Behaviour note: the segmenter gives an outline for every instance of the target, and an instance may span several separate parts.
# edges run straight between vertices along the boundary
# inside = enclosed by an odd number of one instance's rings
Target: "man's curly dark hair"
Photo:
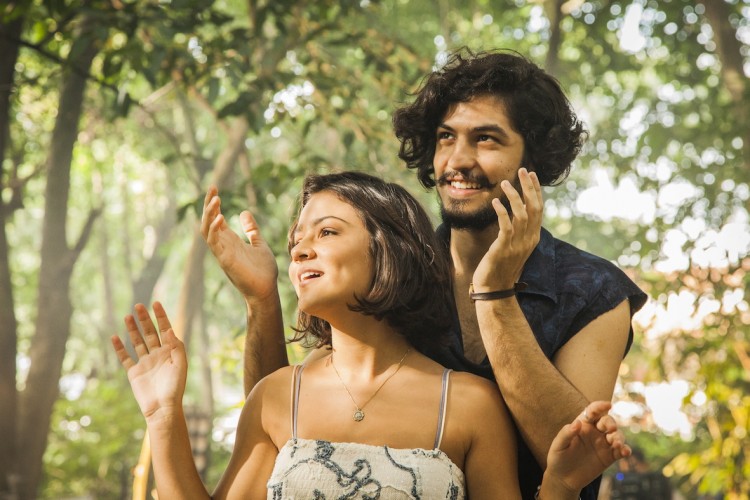
[[[508,50],[474,53],[466,48],[452,54],[444,66],[430,74],[417,92],[415,101],[396,110],[393,117],[394,131],[401,143],[399,157],[411,168],[416,169],[418,178],[426,188],[435,187],[433,159],[435,151],[437,130],[451,105],[462,102],[467,102],[476,97],[493,95],[502,101],[514,130],[523,137],[525,146],[523,166],[536,173],[542,185],[554,185],[560,183],[568,174],[572,163],[587,138],[587,133],[575,114],[558,81],[535,64],[516,52]]]

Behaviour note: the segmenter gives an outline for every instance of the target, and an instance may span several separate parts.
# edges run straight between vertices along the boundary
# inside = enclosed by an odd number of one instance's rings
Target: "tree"
[[[7,202],[0,197],[0,322],[3,326],[0,332],[0,400],[5,402],[0,410],[0,435],[9,436],[15,435],[17,397],[15,384],[16,368],[16,348],[17,326],[12,290],[9,249],[5,221],[13,211],[17,195]],[[0,60],[0,167],[4,164],[9,134],[11,91],[14,83],[15,65],[18,56],[19,46],[14,40],[18,38],[23,26],[24,16],[19,12],[13,17],[8,16],[0,21],[0,53],[5,54]],[[8,482],[15,452],[15,440],[6,438],[0,446],[0,491],[7,491],[10,487]],[[5,191],[6,177],[4,168],[0,177],[0,193]],[[16,176],[10,177],[6,180],[12,182],[17,181]]]

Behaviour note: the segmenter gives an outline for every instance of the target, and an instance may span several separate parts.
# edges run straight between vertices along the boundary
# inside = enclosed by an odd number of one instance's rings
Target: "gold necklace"
[[[358,405],[351,392],[343,380],[335,366],[333,358],[333,351],[331,354],[331,364],[336,374],[356,408],[356,410],[353,415],[354,421],[359,422],[365,418],[364,408],[378,393],[382,388],[400,369],[411,348],[408,347],[398,364],[395,371],[386,378],[364,404]]]

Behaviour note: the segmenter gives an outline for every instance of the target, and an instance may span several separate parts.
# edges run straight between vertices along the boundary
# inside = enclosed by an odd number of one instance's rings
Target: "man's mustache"
[[[490,189],[494,188],[496,184],[491,183],[486,176],[479,174],[468,174],[456,171],[445,171],[437,180],[437,185],[443,186],[449,184],[451,178],[460,177],[463,182],[475,183],[484,189]]]

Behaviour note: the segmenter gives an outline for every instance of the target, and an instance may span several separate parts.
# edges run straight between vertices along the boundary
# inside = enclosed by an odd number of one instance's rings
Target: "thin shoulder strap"
[[[445,368],[442,377],[442,391],[438,418],[438,422],[434,445],[434,449],[439,449],[442,439],[444,429],[447,406],[447,399],[449,384],[450,372],[453,370]]]
[[[291,419],[291,431],[293,440],[297,438],[297,421],[298,409],[299,393],[301,382],[301,375],[305,365],[295,365],[294,368],[291,387],[291,408],[292,412]]]

